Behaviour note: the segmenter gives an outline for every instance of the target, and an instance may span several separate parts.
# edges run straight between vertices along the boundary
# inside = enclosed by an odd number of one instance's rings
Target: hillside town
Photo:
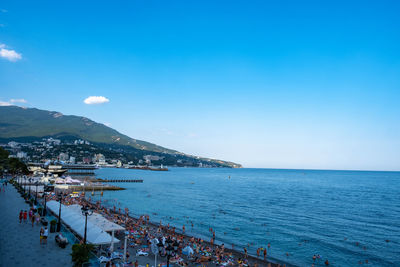
[[[218,167],[212,162],[205,162],[196,158],[189,160],[185,157],[180,158],[179,154],[175,155],[176,159],[171,160],[171,155],[147,154],[149,151],[141,151],[129,149],[122,147],[110,146],[94,144],[86,140],[78,139],[63,140],[50,137],[44,138],[38,141],[26,142],[22,142],[12,141],[1,143],[0,146],[10,152],[10,157],[17,158],[26,163],[44,163],[50,161],[56,161],[62,164],[75,164],[84,165],[88,164],[103,167],[119,167],[142,166],[162,166],[164,165],[182,167],[186,166],[195,167]]]

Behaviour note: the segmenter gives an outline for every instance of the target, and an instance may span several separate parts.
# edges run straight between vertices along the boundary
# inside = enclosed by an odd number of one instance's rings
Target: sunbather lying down
[[[200,258],[196,256],[194,260],[192,261],[198,263],[204,262],[208,262],[211,261],[211,257],[207,256],[201,256]]]
[[[184,261],[179,261],[178,264],[180,266],[187,267],[188,265],[189,264]]]

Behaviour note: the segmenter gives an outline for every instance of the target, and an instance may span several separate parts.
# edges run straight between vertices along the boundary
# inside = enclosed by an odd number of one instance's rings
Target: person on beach
[[[185,234],[185,225],[183,225],[182,230],[183,230],[183,234]]]
[[[43,237],[44,231],[43,227],[41,227],[40,232],[40,245],[41,245],[43,241]]]
[[[29,211],[29,220],[31,220],[31,219],[33,215],[32,207]]]
[[[127,208],[125,208],[125,215],[128,216],[129,216],[129,209]]]
[[[244,250],[245,258],[247,258],[247,249],[245,247]]]
[[[21,210],[19,214],[19,223],[21,223],[23,218],[23,210]]]
[[[264,260],[266,260],[267,254],[267,249],[265,249],[263,250]]]
[[[35,216],[36,220],[36,224],[39,225],[40,219],[40,214],[38,213],[37,212]]]
[[[260,248],[257,248],[257,253],[256,251],[257,255],[257,258],[259,258],[260,254]]]
[[[43,242],[46,246],[47,245],[48,231],[47,226],[46,226],[43,233]]]
[[[27,217],[28,215],[26,209],[23,214],[23,219],[25,224],[27,221]]]
[[[32,227],[34,227],[35,218],[36,218],[34,214],[31,218]]]

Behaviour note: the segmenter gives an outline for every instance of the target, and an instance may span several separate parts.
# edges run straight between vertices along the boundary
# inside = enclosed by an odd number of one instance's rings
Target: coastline
[[[225,247],[225,251],[228,253],[231,253],[234,258],[236,264],[238,259],[246,259],[248,262],[248,266],[253,266],[280,267],[292,267],[297,265],[292,265],[288,263],[284,262],[279,263],[279,262],[273,259],[272,260],[267,256],[266,260],[264,260],[262,255],[258,258],[257,256],[250,254],[244,255],[246,254],[234,248],[229,248]],[[164,224],[162,228],[164,233],[172,235],[178,235],[182,236],[184,241],[187,243],[191,238],[202,239],[202,244],[210,247],[214,249],[219,246],[223,243],[217,240],[212,245],[210,241],[205,240],[201,237],[195,233],[190,234],[186,233],[182,233],[181,229],[174,229],[174,232],[166,229]],[[149,228],[149,232],[155,233],[159,227],[160,224],[150,220],[146,224]],[[121,212],[121,213],[105,206],[101,206],[101,208],[105,208],[111,214],[117,216],[127,216]],[[140,218],[129,215],[127,217],[133,220],[136,224],[140,219]],[[97,206],[97,203],[89,200],[85,198],[82,199],[91,205]],[[123,241],[124,238],[124,234],[116,233],[116,237]],[[219,266],[216,264],[212,265],[208,264],[208,266]],[[146,214],[140,215],[142,216]]]

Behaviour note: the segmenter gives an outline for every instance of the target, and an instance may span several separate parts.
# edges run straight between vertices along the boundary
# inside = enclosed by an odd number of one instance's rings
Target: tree
[[[6,169],[12,174],[20,173],[24,174],[28,174],[30,172],[29,171],[25,163],[16,158],[9,158],[9,152],[4,149],[0,146],[0,173],[3,173]]]
[[[93,248],[94,246],[91,244],[74,244],[72,247],[72,254],[71,252],[72,259],[73,263],[74,261],[74,266],[82,266],[83,263],[89,262],[90,256],[90,252]]]

